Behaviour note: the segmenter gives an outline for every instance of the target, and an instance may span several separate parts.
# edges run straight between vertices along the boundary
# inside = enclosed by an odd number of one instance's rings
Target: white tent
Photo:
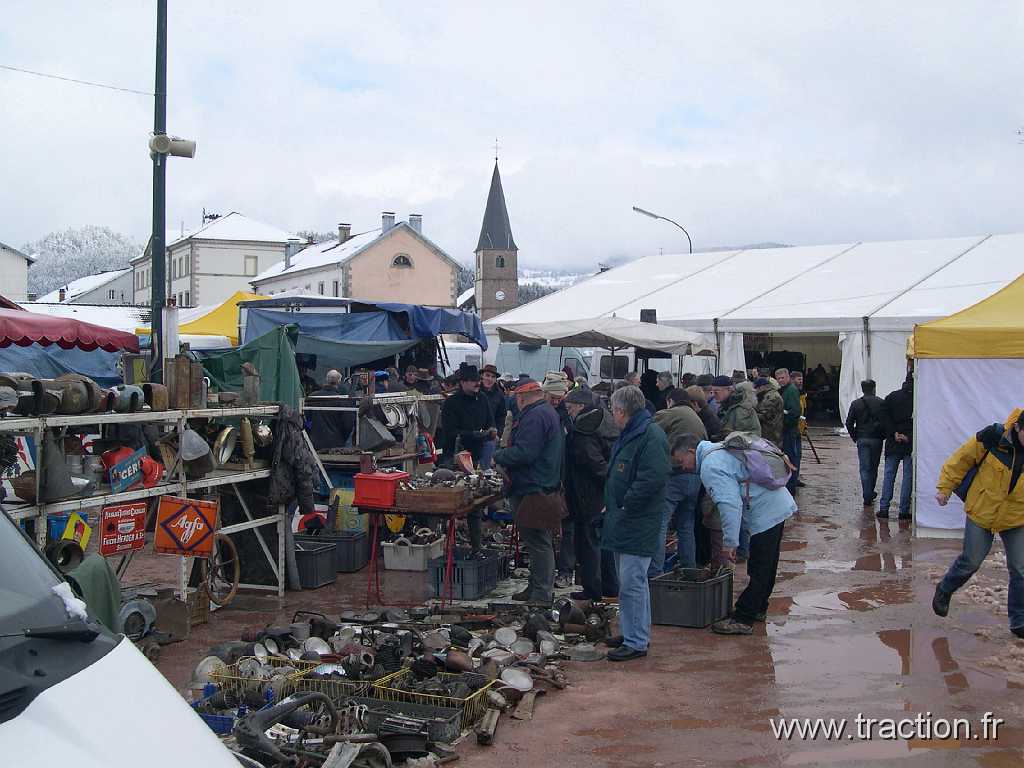
[[[553,346],[594,347],[609,349],[621,349],[629,347],[638,347],[674,355],[689,355],[714,350],[713,341],[706,338],[701,334],[678,328],[630,320],[613,316],[572,321],[559,321],[544,323],[516,324],[503,324],[498,327],[500,341],[534,342]]]
[[[743,369],[743,333],[836,337],[841,350],[842,368],[840,403],[843,414],[859,393],[859,380],[874,377],[882,394],[897,388],[904,379],[906,342],[916,323],[952,314],[1007,285],[1021,274],[1024,233],[917,241],[900,241],[650,256],[601,273],[558,292],[516,308],[484,322],[488,330],[512,324],[575,320],[587,317],[610,316],[639,320],[641,309],[656,309],[658,323],[714,335],[719,349],[720,371]]]

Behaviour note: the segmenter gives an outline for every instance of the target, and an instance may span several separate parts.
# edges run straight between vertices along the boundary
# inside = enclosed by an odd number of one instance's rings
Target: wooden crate
[[[468,489],[457,487],[434,487],[411,490],[407,490],[399,488],[396,492],[395,507],[414,513],[419,512],[456,512],[463,509],[470,503],[471,497]]]

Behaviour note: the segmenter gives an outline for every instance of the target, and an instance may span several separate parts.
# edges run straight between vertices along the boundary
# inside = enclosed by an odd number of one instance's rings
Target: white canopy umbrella
[[[555,346],[595,347],[613,350],[633,347],[652,350],[668,354],[686,355],[691,354],[715,354],[715,344],[703,334],[678,328],[642,322],[612,316],[578,320],[512,324],[494,324],[498,331],[500,340],[506,342],[530,342]]]

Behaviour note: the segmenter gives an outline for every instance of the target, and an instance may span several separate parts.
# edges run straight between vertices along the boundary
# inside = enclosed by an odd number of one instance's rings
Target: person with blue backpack
[[[693,434],[681,435],[674,440],[672,447],[672,463],[683,471],[698,473],[705,489],[717,508],[721,519],[724,559],[734,563],[742,523],[750,532],[750,549],[747,564],[749,583],[736,601],[732,615],[712,624],[712,631],[726,635],[751,635],[754,622],[764,621],[775,582],[785,521],[793,515],[798,507],[786,486],[792,474],[792,466],[780,449],[769,441],[749,433],[733,432],[719,444],[701,440]]]

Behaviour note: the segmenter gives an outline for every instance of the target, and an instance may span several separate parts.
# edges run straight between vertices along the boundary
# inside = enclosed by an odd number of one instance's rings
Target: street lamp
[[[674,225],[682,231],[686,235],[689,247],[689,253],[692,254],[692,241],[689,234],[685,228],[677,222],[671,219],[649,211],[634,205],[631,209],[635,212],[653,219],[662,220],[670,223]]]

